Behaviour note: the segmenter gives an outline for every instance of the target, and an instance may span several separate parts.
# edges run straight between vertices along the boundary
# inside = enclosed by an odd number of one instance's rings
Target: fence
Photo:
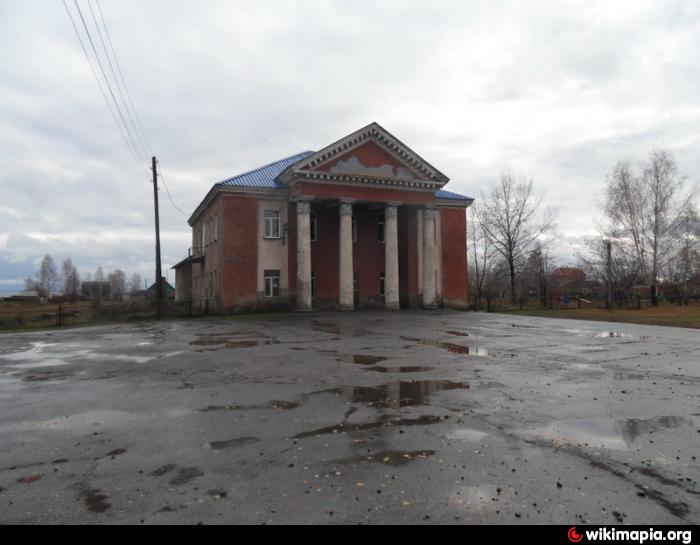
[[[82,301],[72,303],[46,304],[14,303],[0,304],[0,330],[66,326],[156,319],[158,309],[155,301],[130,301],[126,302],[106,301]],[[161,306],[161,316],[168,318],[206,316],[217,308],[216,301],[203,300],[193,301],[162,301]]]
[[[490,312],[517,310],[558,310],[567,309],[598,308],[603,309],[607,308],[607,296],[596,296],[572,294],[546,297],[521,296],[515,303],[510,298],[492,297],[484,297],[472,300],[472,308],[476,310],[486,310]],[[622,309],[636,309],[649,308],[652,300],[634,296],[630,296],[617,291],[613,295],[612,304],[613,308]],[[700,306],[700,295],[685,297],[671,296],[659,298],[660,305]]]

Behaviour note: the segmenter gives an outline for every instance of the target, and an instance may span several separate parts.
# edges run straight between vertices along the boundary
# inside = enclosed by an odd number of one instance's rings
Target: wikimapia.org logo
[[[584,534],[587,541],[630,541],[642,544],[648,541],[679,541],[686,545],[692,542],[692,530],[671,530],[667,531],[650,529],[646,530],[617,530],[614,528],[607,528],[601,527],[597,530],[578,532],[575,527],[571,527],[568,531],[567,536],[572,543],[580,543],[584,538]]]

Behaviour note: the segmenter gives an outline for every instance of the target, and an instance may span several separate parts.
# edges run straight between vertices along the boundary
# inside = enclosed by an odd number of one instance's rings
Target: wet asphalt
[[[700,523],[700,336],[697,330],[444,311],[333,313],[114,325],[0,335],[0,523],[206,523],[431,523],[694,524]]]

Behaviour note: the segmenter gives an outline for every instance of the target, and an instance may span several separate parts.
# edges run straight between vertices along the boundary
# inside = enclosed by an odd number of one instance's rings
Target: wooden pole
[[[155,296],[156,300],[156,316],[159,321],[161,318],[162,286],[161,256],[160,249],[159,218],[158,189],[157,186],[157,166],[156,157],[152,157],[153,186],[154,190],[155,222],[156,244],[156,292]]]

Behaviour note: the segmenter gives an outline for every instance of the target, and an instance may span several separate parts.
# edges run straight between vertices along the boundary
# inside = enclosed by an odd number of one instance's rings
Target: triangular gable
[[[385,180],[402,185],[411,186],[427,189],[438,189],[448,182],[448,178],[375,122],[328,146],[291,166],[281,173],[278,180],[288,183],[301,179],[328,181],[355,182]]]

